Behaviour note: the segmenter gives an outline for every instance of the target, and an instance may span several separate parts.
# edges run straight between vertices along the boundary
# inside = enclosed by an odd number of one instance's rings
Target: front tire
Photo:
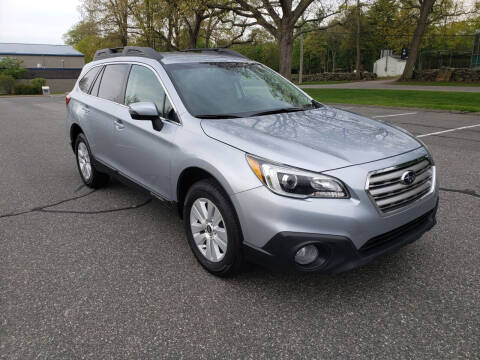
[[[77,137],[75,143],[75,152],[77,164],[78,169],[81,177],[85,185],[91,188],[99,188],[104,186],[108,183],[109,177],[107,174],[102,173],[97,170],[93,161],[93,157],[87,140],[84,134],[80,133]]]
[[[225,277],[234,275],[240,271],[243,263],[242,244],[242,235],[235,211],[227,195],[214,179],[206,179],[195,183],[189,190],[184,203],[183,214],[185,229],[188,241],[192,251],[199,262],[206,270],[217,276]]]

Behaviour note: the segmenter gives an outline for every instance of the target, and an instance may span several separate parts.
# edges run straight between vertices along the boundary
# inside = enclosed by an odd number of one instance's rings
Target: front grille
[[[428,222],[429,218],[433,215],[434,210],[432,210],[427,213],[412,221],[400,227],[393,230],[370,239],[362,246],[359,250],[363,252],[368,251],[381,246],[385,244],[393,242],[403,236],[418,229]]]
[[[422,157],[415,160],[393,167],[372,172],[369,174],[366,188],[368,193],[382,213],[388,213],[402,208],[412,203],[426,194],[430,192],[434,179],[434,169],[430,161],[427,157]],[[401,179],[403,174],[408,171],[413,171],[415,174],[415,180],[410,184],[403,183]]]

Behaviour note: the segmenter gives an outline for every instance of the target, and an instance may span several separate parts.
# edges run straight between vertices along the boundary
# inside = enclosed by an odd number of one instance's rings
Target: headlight
[[[432,155],[429,149],[425,143],[421,140],[417,138],[417,139],[423,146],[431,163],[431,165],[435,165],[435,163]]]
[[[324,175],[269,162],[263,159],[247,155],[247,160],[252,170],[262,183],[275,193],[286,196],[298,198],[348,198],[349,194],[342,182],[332,177]]]

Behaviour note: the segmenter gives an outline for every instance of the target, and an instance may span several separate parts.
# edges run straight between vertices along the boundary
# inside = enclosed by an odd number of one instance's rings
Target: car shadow
[[[208,283],[212,288],[225,293],[240,293],[248,298],[271,298],[279,297],[284,301],[296,301],[301,298],[316,301],[320,301],[325,305],[338,301],[355,303],[359,299],[382,297],[388,297],[392,295],[392,288],[403,288],[409,286],[409,281],[414,281],[416,274],[415,263],[411,260],[416,258],[415,253],[421,251],[421,247],[414,244],[409,245],[396,252],[383,256],[364,266],[341,274],[329,275],[314,273],[292,272],[277,272],[269,270],[259,265],[248,264],[242,273],[230,278],[218,278],[210,274],[200,266],[192,254],[185,236],[183,222],[177,215],[176,207],[168,206],[163,202],[155,199],[142,209],[133,209],[127,211],[139,211],[137,216],[146,218],[150,227],[145,237],[153,240],[146,240],[145,258],[150,264],[146,264],[155,279],[167,270],[162,266],[168,266],[161,259],[166,250],[180,255],[175,264],[176,270],[183,276],[188,276],[195,279],[201,283]],[[135,191],[118,182],[114,181],[105,191],[116,193],[121,193],[136,198]],[[169,236],[155,236],[165,232],[167,227]],[[138,242],[132,242],[130,246],[138,248]],[[153,249],[153,254],[146,254]],[[151,219],[157,219],[152,224]]]

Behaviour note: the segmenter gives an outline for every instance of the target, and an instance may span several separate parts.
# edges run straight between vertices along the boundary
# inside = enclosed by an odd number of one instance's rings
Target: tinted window
[[[102,71],[100,71],[91,90],[90,94],[94,96],[97,96],[100,83],[102,75]],[[103,70],[103,67],[102,68]]]
[[[155,74],[149,69],[143,66],[133,65],[130,74],[126,89],[125,98],[125,104],[128,105],[138,102],[151,102],[155,103],[160,113],[163,111],[163,103],[165,95],[164,91]]]
[[[100,69],[102,67],[97,66],[88,71],[81,79],[79,82],[79,86],[82,91],[86,93],[88,93],[88,91],[91,85],[94,80],[96,75]]]
[[[128,71],[129,65],[125,64],[117,64],[113,65],[107,65],[103,73],[99,89],[98,96],[105,99],[113,101],[119,103],[123,103],[123,90],[124,80]]]

